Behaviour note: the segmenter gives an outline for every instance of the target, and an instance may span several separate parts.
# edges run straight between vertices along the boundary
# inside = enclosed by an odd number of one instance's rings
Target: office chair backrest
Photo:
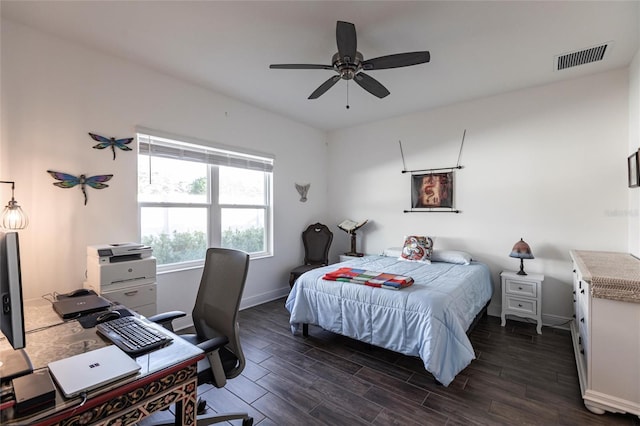
[[[192,315],[197,335],[211,338],[218,335],[217,331],[228,337],[230,343],[225,347],[231,351],[238,361],[236,367],[231,372],[227,371],[227,378],[232,378],[240,374],[245,364],[244,356],[240,344],[237,317],[240,303],[247,275],[249,263],[249,255],[243,251],[221,248],[209,248],[206,253],[205,264]]]
[[[329,250],[332,242],[333,234],[326,225],[320,223],[316,223],[307,227],[306,231],[303,231],[302,236],[305,252],[305,256],[304,263],[307,265],[328,265],[328,260]]]

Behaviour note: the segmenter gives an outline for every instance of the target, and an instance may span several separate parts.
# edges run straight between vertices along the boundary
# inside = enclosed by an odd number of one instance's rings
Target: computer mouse
[[[116,311],[108,311],[103,313],[96,317],[96,320],[98,324],[112,320],[116,319],[121,317],[121,316],[120,312]]]
[[[69,297],[74,297],[85,296],[93,293],[90,289],[81,288],[65,294],[62,296]]]

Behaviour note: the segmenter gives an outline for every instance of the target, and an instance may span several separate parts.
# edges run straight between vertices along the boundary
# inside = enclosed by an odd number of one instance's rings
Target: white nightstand
[[[340,254],[339,256],[339,260],[340,262],[344,262],[356,259],[362,258],[362,256],[352,256],[345,254]]]
[[[537,322],[537,333],[541,335],[542,319],[541,287],[544,280],[544,275],[536,274],[518,275],[516,272],[506,271],[501,272],[502,292],[502,302],[501,325],[505,326],[506,320],[505,316],[508,314],[535,319]]]

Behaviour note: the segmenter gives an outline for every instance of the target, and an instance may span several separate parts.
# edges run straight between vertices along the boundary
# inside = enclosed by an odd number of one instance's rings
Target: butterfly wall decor
[[[132,149],[126,145],[133,141],[133,138],[124,138],[122,139],[108,138],[95,134],[89,132],[88,134],[96,141],[101,142],[93,146],[94,149],[104,149],[110,147],[113,153],[113,161],[116,157],[116,147],[124,151],[131,151]]]
[[[96,189],[103,189],[109,186],[103,183],[104,182],[109,181],[113,176],[112,174],[87,177],[83,174],[79,176],[72,175],[55,171],[47,170],[48,173],[55,179],[61,182],[54,182],[53,185],[63,188],[71,188],[79,184],[84,197],[84,205],[86,205],[88,200],[86,190],[86,185]]]

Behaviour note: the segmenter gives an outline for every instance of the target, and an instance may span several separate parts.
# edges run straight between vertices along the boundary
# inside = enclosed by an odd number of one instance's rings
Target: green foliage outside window
[[[153,255],[157,258],[157,263],[161,265],[203,259],[207,248],[207,244],[206,233],[201,231],[185,232],[179,232],[175,231],[171,234],[147,235],[142,238],[142,243],[153,248]]]
[[[169,264],[203,259],[208,245],[206,239],[206,233],[201,231],[183,232],[174,231],[172,234],[149,235],[142,237],[142,243],[153,248],[153,254],[156,258],[159,265]],[[264,251],[264,228],[253,227],[244,230],[232,229],[228,229],[223,232],[222,241],[222,247],[238,249],[250,253]]]
[[[228,228],[223,232],[222,239],[222,246],[228,248],[232,248],[244,251],[248,253],[252,253],[265,251],[264,242],[264,228],[254,227],[242,230]]]

